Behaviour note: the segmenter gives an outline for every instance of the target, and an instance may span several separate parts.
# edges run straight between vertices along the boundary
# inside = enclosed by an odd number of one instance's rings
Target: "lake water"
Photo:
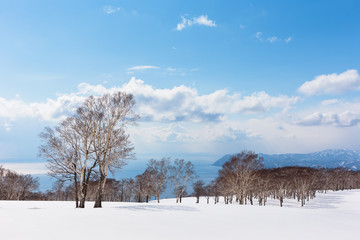
[[[145,170],[147,166],[147,161],[136,160],[134,161],[130,161],[128,165],[127,165],[122,169],[116,172],[114,176],[109,176],[109,177],[118,179],[127,178],[133,178],[137,175],[142,174]],[[203,180],[207,184],[212,180],[217,177],[217,174],[220,167],[210,165],[213,163],[201,161],[197,161],[192,161],[196,173],[199,179]],[[56,181],[51,177],[44,174],[38,175],[32,175],[39,178],[40,185],[39,190],[43,192],[52,188],[52,184]],[[173,194],[170,185],[169,188],[163,197],[169,197],[173,196]],[[192,192],[192,186],[189,186],[188,192]]]

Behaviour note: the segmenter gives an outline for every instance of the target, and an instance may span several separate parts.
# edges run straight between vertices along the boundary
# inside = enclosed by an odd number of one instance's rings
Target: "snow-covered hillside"
[[[270,168],[289,166],[318,167],[318,166],[328,168],[345,167],[354,170],[360,170],[360,151],[340,149],[335,150],[331,149],[327,150],[305,154],[265,154],[259,153],[258,155],[264,158],[264,163],[265,167]],[[216,166],[220,166],[231,158],[232,154],[227,154],[218,160],[212,165]]]
[[[83,240],[102,239],[198,239],[278,239],[327,239],[357,239],[360,222],[360,190],[352,190],[350,191],[329,192],[325,194],[319,194],[302,208],[296,200],[286,200],[283,208],[279,208],[277,200],[269,200],[268,205],[264,207],[255,206],[226,205],[222,203],[214,205],[212,200],[208,205],[205,199],[201,199],[200,204],[195,204],[195,198],[185,198],[182,204],[176,204],[174,199],[163,199],[160,204],[153,202],[148,204],[144,203],[104,203],[104,209],[92,209],[92,203],[87,203],[87,209],[74,209],[74,202],[34,202],[0,201],[0,233],[1,239],[18,240],[48,240],[79,239]]]

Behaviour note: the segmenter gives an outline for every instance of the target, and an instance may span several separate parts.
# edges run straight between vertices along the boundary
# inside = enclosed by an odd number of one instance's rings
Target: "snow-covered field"
[[[286,200],[283,208],[279,208],[277,200],[269,200],[268,205],[263,207],[257,205],[251,206],[216,204],[206,204],[206,199],[201,199],[200,204],[195,204],[195,198],[185,198],[182,204],[176,204],[173,199],[162,200],[160,204],[153,202],[148,204],[144,203],[104,203],[103,209],[92,209],[92,203],[87,203],[87,209],[74,209],[74,202],[34,202],[0,201],[0,239],[4,240],[21,239],[33,240],[52,239],[75,239],[80,240],[95,239],[99,240],[114,239],[206,239],[300,239],[338,239],[359,239],[360,213],[360,190],[352,190],[350,191],[329,192],[325,194],[318,194],[317,198],[312,200],[303,208],[295,201]]]

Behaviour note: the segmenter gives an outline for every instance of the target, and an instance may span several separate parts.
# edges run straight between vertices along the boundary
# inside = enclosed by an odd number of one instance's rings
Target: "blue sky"
[[[142,117],[137,127],[129,129],[139,158],[166,156],[182,156],[212,161],[226,153],[238,152],[244,149],[267,153],[308,152],[332,148],[359,149],[360,121],[360,44],[360,1],[133,1],[1,1],[0,14],[0,163],[31,162],[42,161],[36,158],[39,143],[38,135],[45,126],[54,126],[90,94],[98,95],[117,90],[126,91],[135,95],[137,102],[137,111]]]

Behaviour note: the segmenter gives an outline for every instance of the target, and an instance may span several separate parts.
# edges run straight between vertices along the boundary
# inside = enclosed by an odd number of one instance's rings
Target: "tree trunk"
[[[105,178],[104,174],[101,174],[100,176],[98,188],[96,196],[95,205],[94,203],[94,208],[102,208],[102,202],[103,192],[105,185]]]
[[[85,203],[87,192],[87,184],[84,182],[82,182],[80,188],[80,197],[79,208],[85,208]]]
[[[244,197],[242,194],[239,199],[239,203],[240,205],[244,205]]]
[[[74,187],[75,191],[74,195],[75,195],[76,208],[79,208],[79,203],[78,188],[77,175],[75,172],[74,177]]]

